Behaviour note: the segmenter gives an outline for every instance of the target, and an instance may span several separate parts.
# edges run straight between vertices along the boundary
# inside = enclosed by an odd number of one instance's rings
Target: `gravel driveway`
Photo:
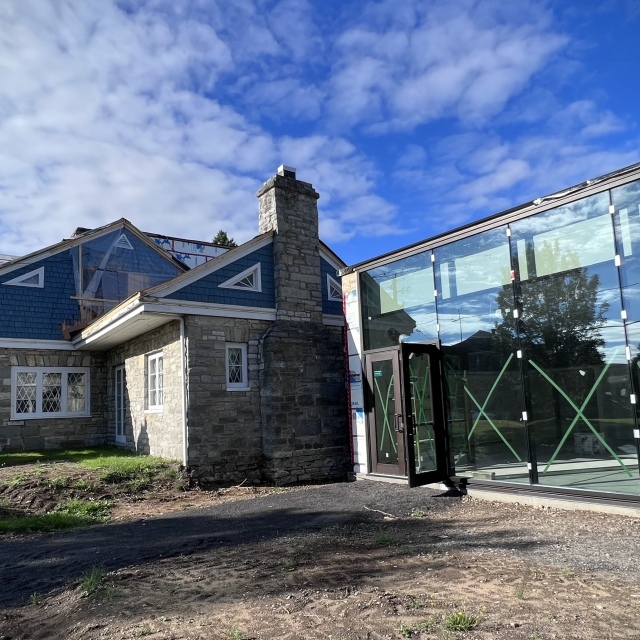
[[[3,540],[0,546],[0,608],[23,605],[33,593],[46,594],[74,583],[90,566],[101,565],[112,571],[125,567],[134,567],[155,559],[189,555],[217,548],[229,548],[261,540],[271,540],[308,532],[316,532],[337,526],[374,524],[390,517],[407,518],[413,513],[428,517],[428,524],[421,518],[420,534],[442,550],[477,549],[592,571],[617,572],[624,579],[640,579],[640,522],[629,518],[584,512],[534,508],[511,504],[503,504],[444,495],[426,488],[410,489],[402,485],[363,480],[358,482],[311,487],[144,520],[98,526],[80,531],[41,535]]]

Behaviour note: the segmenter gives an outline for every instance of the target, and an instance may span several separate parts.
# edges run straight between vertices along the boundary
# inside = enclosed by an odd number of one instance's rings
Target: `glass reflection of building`
[[[452,475],[484,481],[539,485],[555,488],[640,496],[637,402],[640,384],[640,165],[600,180],[601,188],[588,185],[536,204],[529,204],[457,231],[454,239],[443,235],[402,251],[403,258],[388,256],[358,266],[362,325],[363,353],[402,343],[439,343],[443,354],[443,382]]]

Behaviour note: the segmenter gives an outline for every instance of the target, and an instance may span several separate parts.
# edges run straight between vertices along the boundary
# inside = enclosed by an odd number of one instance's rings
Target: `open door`
[[[404,343],[402,347],[403,406],[406,452],[406,469],[410,487],[446,480],[448,476],[446,427],[441,376],[441,351],[436,344],[410,344]]]
[[[367,395],[370,473],[408,478],[410,487],[446,480],[448,476],[446,438],[441,377],[441,357],[439,347],[434,344],[412,344],[404,343],[398,346],[372,351],[365,355],[365,373],[368,391]]]

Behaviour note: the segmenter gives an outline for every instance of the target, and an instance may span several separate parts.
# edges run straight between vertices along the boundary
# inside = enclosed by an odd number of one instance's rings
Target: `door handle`
[[[403,432],[404,430],[403,418],[403,414],[395,414],[394,419],[394,430],[397,432]]]

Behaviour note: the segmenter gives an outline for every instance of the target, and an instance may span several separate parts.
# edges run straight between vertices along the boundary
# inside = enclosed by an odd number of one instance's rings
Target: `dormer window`
[[[259,262],[257,264],[229,279],[219,285],[220,288],[224,288],[248,291],[260,292],[262,291],[261,282],[261,266]]]

